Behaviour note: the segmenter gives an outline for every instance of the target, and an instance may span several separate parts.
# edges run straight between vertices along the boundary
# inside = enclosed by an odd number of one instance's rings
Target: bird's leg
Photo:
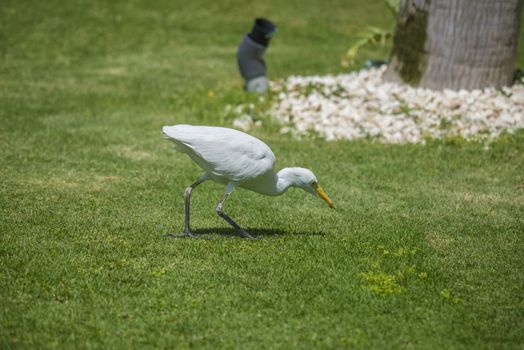
[[[192,233],[190,229],[190,198],[192,190],[199,185],[208,179],[208,175],[206,173],[191,185],[185,189],[184,197],[185,209],[185,214],[184,229],[182,234],[172,235],[174,234],[166,234],[166,236],[175,237],[184,237],[201,238],[196,234]]]
[[[193,186],[194,184],[185,189],[184,197],[185,209],[185,216],[183,234],[187,236],[193,237],[197,236],[193,234],[190,229],[190,197],[192,190],[197,186]]]
[[[249,238],[254,239],[254,237],[249,234],[244,230],[232,219],[223,211],[223,205],[225,201],[233,190],[235,188],[230,184],[228,184],[227,188],[226,186],[226,191],[222,197],[219,201],[215,209],[218,215],[224,219],[226,221],[232,226],[235,228],[238,234],[245,238]]]

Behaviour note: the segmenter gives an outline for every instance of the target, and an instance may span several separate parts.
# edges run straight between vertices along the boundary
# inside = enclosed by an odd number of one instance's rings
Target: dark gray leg
[[[224,219],[226,221],[233,227],[234,227],[238,234],[245,238],[249,238],[254,239],[254,237],[250,235],[244,230],[232,219],[223,211],[223,205],[225,201],[228,197],[232,190],[231,188],[231,190],[228,194],[227,190],[218,203],[215,209],[218,215]]]
[[[171,234],[167,234],[164,236],[175,237],[184,237],[201,238],[196,234],[192,233],[190,229],[190,198],[192,190],[199,185],[208,179],[208,175],[205,174],[188,187],[185,190],[184,196],[185,210],[185,214],[184,229],[182,234],[177,234],[175,235]]]

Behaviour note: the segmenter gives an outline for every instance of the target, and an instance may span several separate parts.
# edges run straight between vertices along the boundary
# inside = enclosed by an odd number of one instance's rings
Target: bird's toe
[[[203,237],[197,234],[187,231],[188,232],[179,233],[175,234],[169,233],[164,234],[163,237],[178,238],[190,238],[205,239],[209,239],[209,237]]]
[[[256,239],[257,238],[249,234],[244,230],[241,230],[237,232],[244,238],[252,239]]]

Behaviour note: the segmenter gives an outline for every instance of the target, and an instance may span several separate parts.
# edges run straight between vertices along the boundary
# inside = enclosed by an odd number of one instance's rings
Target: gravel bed
[[[427,138],[437,139],[447,137],[459,136],[469,140],[492,139],[503,133],[511,133],[520,128],[524,128],[524,85],[520,84],[500,89],[489,88],[482,90],[438,91],[385,82],[381,79],[386,66],[378,68],[358,71],[348,74],[329,76],[292,76],[271,85],[272,94],[277,96],[268,113],[283,124],[282,132],[289,132],[299,136],[313,132],[328,140],[372,138],[384,143],[424,143]],[[243,115],[235,121],[234,126],[248,130],[254,124],[248,115]]]

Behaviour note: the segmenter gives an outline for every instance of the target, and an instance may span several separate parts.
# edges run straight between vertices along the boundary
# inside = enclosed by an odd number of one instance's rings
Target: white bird
[[[163,136],[174,143],[175,150],[186,154],[204,170],[204,174],[185,190],[185,221],[182,236],[199,237],[190,231],[190,196],[193,189],[208,179],[225,185],[225,191],[215,209],[218,215],[236,229],[237,233],[246,238],[253,238],[223,211],[224,202],[237,186],[265,195],[274,196],[282,194],[290,187],[297,187],[323,199],[331,208],[335,208],[334,203],[320,187],[314,174],[308,169],[296,167],[284,168],[277,173],[275,169],[275,156],[269,147],[262,141],[241,131],[222,127],[179,125],[163,126]]]

